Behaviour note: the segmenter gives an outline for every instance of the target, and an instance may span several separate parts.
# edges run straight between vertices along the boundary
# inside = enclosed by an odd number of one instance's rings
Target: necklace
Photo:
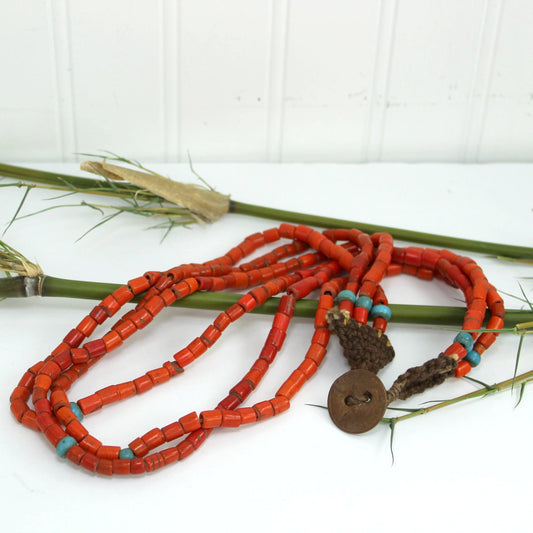
[[[185,264],[163,272],[150,271],[120,287],[97,304],[47,357],[25,372],[11,396],[11,412],[24,425],[44,434],[59,455],[90,471],[106,475],[149,472],[183,459],[199,448],[213,430],[220,427],[237,427],[270,418],[287,410],[293,397],[315,373],[325,357],[331,331],[338,335],[351,369],[334,383],[328,398],[328,407],[334,423],[343,430],[353,433],[367,431],[379,422],[388,404],[443,382],[448,376],[462,377],[478,364],[484,351],[493,343],[504,322],[504,302],[473,260],[445,250],[395,247],[391,236],[385,233],[367,235],[355,229],[338,229],[319,232],[309,227],[285,224],[251,235],[223,256],[202,264]],[[164,427],[151,429],[124,448],[104,444],[89,433],[82,423],[83,417],[110,404],[144,392],[179,375],[218,340],[229,325],[270,298],[280,294],[281,298],[264,346],[251,368],[214,409],[189,413]],[[442,354],[421,366],[408,369],[387,392],[375,373],[392,359],[394,352],[385,332],[391,313],[381,282],[386,276],[408,273],[427,280],[435,278],[463,291],[467,307],[462,329]],[[238,301],[216,317],[203,333],[174,355],[173,359],[133,380],[106,387],[72,403],[66,395],[72,384],[108,353],[115,349],[138,330],[147,326],[162,309],[197,291],[222,291],[227,289],[249,289]],[[274,397],[247,407],[240,406],[258,386],[283,344],[296,302],[316,290],[320,291],[311,342],[302,362],[281,385]],[[136,296],[141,298],[134,308],[123,315],[100,339],[87,340],[95,330]],[[290,241],[251,261],[242,263],[243,259],[261,247],[281,239]],[[486,333],[468,332],[482,327],[487,309],[490,313]]]

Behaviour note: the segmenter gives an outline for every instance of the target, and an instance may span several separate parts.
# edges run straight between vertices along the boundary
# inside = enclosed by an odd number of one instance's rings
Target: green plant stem
[[[461,326],[464,317],[465,309],[457,307],[390,304],[393,322],[408,324],[422,324],[446,326]],[[42,289],[41,295],[48,297],[61,297],[100,300],[118,288],[119,284],[73,280],[49,276],[45,276],[41,285]],[[241,295],[228,293],[197,292],[173,304],[174,307],[215,310],[221,311],[226,309],[237,301]],[[24,297],[24,282],[17,283],[18,291],[13,290],[15,277],[0,279],[0,297]],[[505,325],[512,328],[518,323],[525,322],[533,320],[533,312],[517,310],[507,310]],[[315,315],[317,307],[317,300],[306,299],[296,302],[295,316],[311,318]],[[275,314],[279,303],[279,298],[271,298],[261,306],[252,312],[261,314]]]
[[[533,248],[465,239],[426,233],[347,220],[320,216],[271,208],[234,201],[230,201],[230,212],[263,218],[327,228],[356,228],[366,233],[387,232],[397,239],[410,242],[423,243],[430,246],[467,250],[480,253],[518,259],[533,259]]]
[[[238,214],[309,225],[319,227],[332,227],[347,228],[356,227],[368,233],[384,231],[392,234],[394,238],[410,242],[423,243],[430,246],[467,250],[499,257],[527,260],[533,260],[533,248],[465,239],[358,222],[271,208],[232,200],[230,204],[230,212]],[[113,188],[104,180],[72,176],[60,173],[53,173],[0,163],[0,175],[19,180],[51,185],[55,188],[63,186],[65,190],[121,197],[130,197],[136,194],[138,199],[145,200],[161,199],[128,183],[122,182],[113,182]]]
[[[448,400],[437,403],[429,407],[417,409],[395,418],[383,418],[382,421],[388,424],[395,423],[417,416],[424,414],[467,400],[485,396],[511,388],[518,385],[525,384],[533,381],[533,370],[532,370],[520,375],[495,384],[489,387],[485,387],[467,394]]]

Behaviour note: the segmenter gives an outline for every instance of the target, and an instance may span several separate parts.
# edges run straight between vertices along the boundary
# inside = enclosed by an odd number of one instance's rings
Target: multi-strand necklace
[[[442,382],[449,376],[462,377],[479,363],[483,353],[494,341],[504,322],[504,306],[501,298],[474,261],[446,250],[395,247],[391,236],[385,233],[369,235],[355,229],[335,229],[319,232],[309,227],[283,224],[275,228],[251,235],[223,256],[201,264],[185,264],[163,272],[152,271],[130,281],[113,292],[96,305],[47,357],[25,372],[11,396],[11,409],[17,421],[43,434],[60,455],[90,471],[106,475],[149,472],[183,459],[198,449],[215,428],[248,425],[287,411],[293,397],[316,372],[325,357],[331,330],[337,334],[352,369],[334,383],[328,398],[329,412],[336,425],[348,432],[358,433],[376,426],[390,402],[405,398]],[[104,444],[90,433],[82,423],[83,417],[110,404],[147,391],[183,373],[186,366],[192,363],[216,343],[228,326],[269,299],[281,295],[271,327],[259,356],[243,377],[213,409],[189,413],[161,428],[153,428],[123,447]],[[392,359],[394,352],[385,334],[391,313],[382,284],[383,278],[402,273],[410,274],[426,280],[439,279],[463,292],[466,303],[466,311],[461,331],[441,354],[420,366],[409,369],[386,391],[375,373]],[[227,289],[248,291],[217,317],[202,333],[160,366],[133,380],[108,386],[73,403],[67,395],[71,385],[101,359],[149,324],[165,307],[198,291],[223,291]],[[311,341],[303,360],[282,384],[274,397],[246,407],[241,405],[257,387],[283,345],[296,302],[314,291],[320,292]],[[136,297],[140,298],[134,309],[127,312],[100,338],[89,340],[96,328]],[[242,260],[260,248],[281,239],[289,241],[248,262]],[[488,312],[487,332],[477,333],[484,323]]]

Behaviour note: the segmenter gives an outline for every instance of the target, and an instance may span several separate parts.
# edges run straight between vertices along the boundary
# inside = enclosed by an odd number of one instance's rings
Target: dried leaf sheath
[[[125,180],[166,200],[176,205],[185,207],[195,214],[201,219],[208,222],[214,222],[229,210],[229,196],[205,188],[199,185],[180,183],[155,173],[150,173],[110,164],[104,160],[103,162],[87,161],[81,164],[82,170],[101,175],[111,180]]]
[[[31,278],[42,276],[43,272],[41,268],[38,264],[34,264],[19,252],[2,241],[0,239],[0,271],[6,272],[9,275],[25,276]]]

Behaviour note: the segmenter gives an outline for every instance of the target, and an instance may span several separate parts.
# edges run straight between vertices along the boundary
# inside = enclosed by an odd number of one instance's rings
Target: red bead
[[[98,324],[101,324],[107,319],[108,315],[105,310],[101,307],[100,306],[96,306],[91,312],[89,316],[93,318]]]
[[[106,353],[106,345],[103,339],[98,339],[96,340],[90,341],[84,344],[83,348],[88,352],[89,358],[94,358],[102,356]]]
[[[81,332],[76,329],[72,329],[65,337],[63,341],[71,347],[75,348],[78,347],[85,338],[85,336]]]

